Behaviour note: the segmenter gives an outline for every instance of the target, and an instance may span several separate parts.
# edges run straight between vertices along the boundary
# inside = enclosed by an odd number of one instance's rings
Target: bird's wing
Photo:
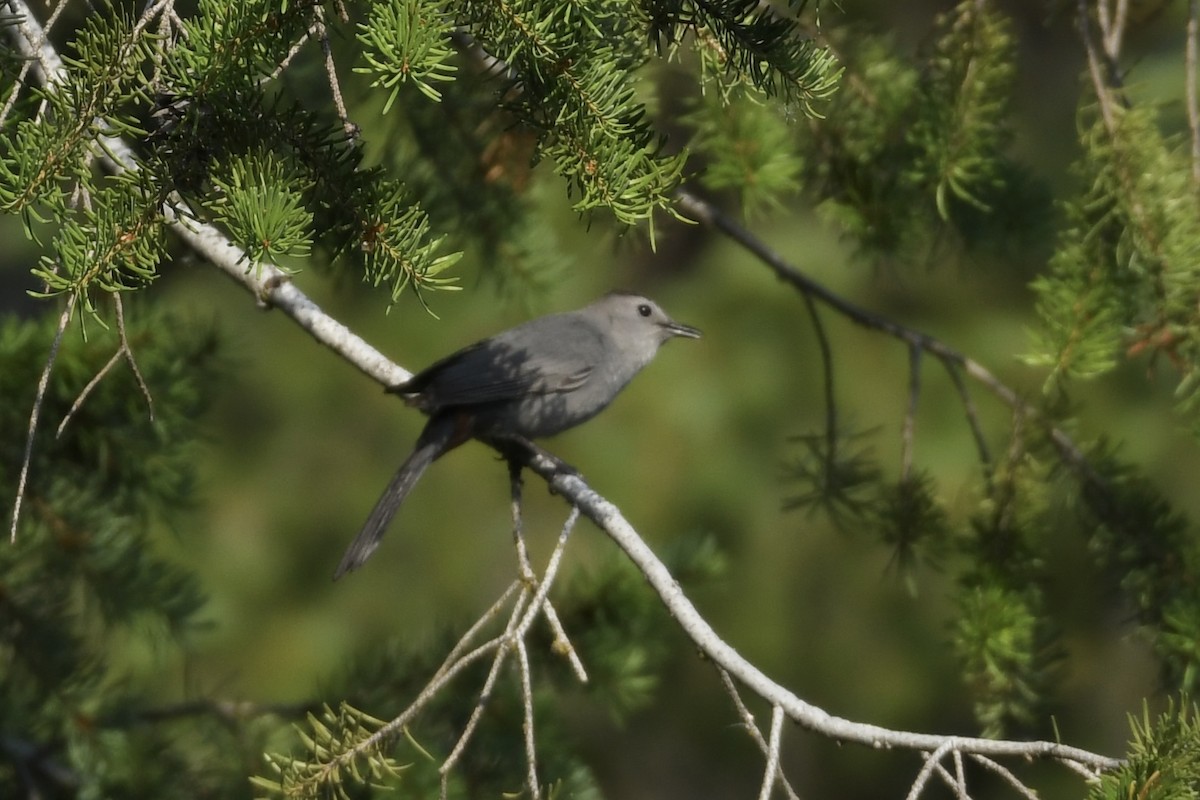
[[[597,333],[587,326],[536,325],[540,320],[535,321],[474,344],[435,363],[394,390],[399,393],[414,398],[416,405],[428,411],[449,407],[504,401],[537,394],[548,394],[572,391],[587,381],[603,354],[602,343]]]

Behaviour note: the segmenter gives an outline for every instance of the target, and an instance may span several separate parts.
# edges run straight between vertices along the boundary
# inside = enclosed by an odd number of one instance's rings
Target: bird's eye
[[[647,317],[651,316],[652,310],[650,304],[640,304],[638,307],[638,313],[643,317]]]

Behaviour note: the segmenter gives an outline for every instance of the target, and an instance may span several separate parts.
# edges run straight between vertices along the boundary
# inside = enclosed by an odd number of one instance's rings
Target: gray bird
[[[700,338],[700,330],[672,320],[655,302],[634,294],[612,293],[581,309],[537,318],[474,344],[440,360],[407,381],[388,389],[430,417],[413,450],[394,476],[336,570],[334,580],[362,565],[378,546],[388,524],[421,475],[439,457],[472,437],[493,443],[523,442],[556,434],[587,421],[606,407],[640,370],[652,360],[661,345],[673,337]]]

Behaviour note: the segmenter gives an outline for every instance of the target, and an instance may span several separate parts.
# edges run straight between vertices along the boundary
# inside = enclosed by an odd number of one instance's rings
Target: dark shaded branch
[[[817,300],[860,326],[886,334],[920,351],[928,353],[943,363],[954,377],[959,370],[982,385],[1013,410],[1018,410],[1028,419],[1042,424],[1050,441],[1063,461],[1084,485],[1083,495],[1096,513],[1107,520],[1121,524],[1121,516],[1111,502],[1107,484],[1072,438],[1018,393],[981,364],[932,336],[865,309],[837,294],[810,277],[773,250],[754,234],[715,206],[684,189],[676,191],[677,206],[681,213],[722,233],[754,255],[774,272],[779,279],[799,290],[805,297]],[[967,400],[966,391],[960,390],[984,465],[990,470],[990,462],[974,408]]]

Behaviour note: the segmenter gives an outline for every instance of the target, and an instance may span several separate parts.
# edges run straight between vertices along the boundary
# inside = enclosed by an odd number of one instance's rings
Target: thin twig
[[[534,710],[531,673],[527,650],[523,639],[517,639],[515,646],[517,651],[521,682],[521,691],[524,711],[523,734],[527,767],[527,784],[532,800],[540,800],[541,794],[537,771]]]
[[[4,122],[16,102],[20,89],[24,86],[24,82],[30,70],[35,64],[35,60],[26,60],[22,65],[11,91],[0,112],[0,126]],[[59,0],[51,13],[42,27],[42,34],[43,40],[55,23],[67,4],[67,0]],[[15,13],[19,13],[14,4],[10,3]],[[38,42],[35,47],[40,47],[42,42]]]
[[[902,483],[907,483],[911,475],[913,456],[915,432],[915,419],[918,407],[920,391],[920,366],[922,350],[914,344],[909,345],[909,391],[908,402],[902,426],[901,443],[901,462],[900,479]]]
[[[10,542],[16,541],[21,509],[26,491],[29,470],[32,459],[34,441],[49,381],[59,350],[65,330],[72,316],[77,295],[71,294],[68,298],[60,317],[53,341],[40,377],[33,405],[30,414],[25,447],[11,519],[10,534]]]
[[[320,22],[314,21],[305,32],[294,42],[289,50],[273,70],[258,81],[260,86],[278,79],[299,53],[310,38],[317,30]]]
[[[766,765],[758,800],[769,800],[779,775],[779,766],[782,732],[782,728],[785,717],[783,710],[780,706],[774,706],[772,712]]]
[[[153,398],[148,386],[139,368],[129,341],[124,317],[123,304],[120,293],[115,293],[113,297],[117,320],[118,335],[121,343],[121,349],[140,389],[146,401],[149,421],[154,422],[154,407]]]
[[[473,642],[478,633],[497,616],[499,612],[520,589],[522,584],[515,580],[460,638],[456,644],[447,655],[439,668],[434,674],[435,679],[441,677],[460,657]]]
[[[985,476],[985,480],[990,483],[992,478],[993,464],[989,446],[983,431],[976,408],[957,364],[949,361],[942,361],[959,396],[972,434]]]
[[[1105,37],[1105,45],[1109,58],[1116,61],[1119,57],[1123,43],[1128,15],[1129,4],[1128,0],[1116,0],[1116,12],[1112,19],[1112,23]]]
[[[120,347],[112,355],[106,363],[91,379],[78,394],[57,428],[55,435],[56,439],[61,437],[66,427],[91,393],[99,384],[115,364],[119,362],[121,355]]]
[[[763,736],[754,717],[745,704],[731,677],[727,671],[718,666],[717,671],[723,686],[733,702],[735,709],[742,721],[742,726],[747,732],[765,757],[769,754],[769,743]],[[792,787],[781,768],[778,773],[778,781],[783,787],[790,800],[799,800],[799,796]]]
[[[518,562],[519,575],[521,580],[525,583],[527,588],[532,589],[536,584],[536,578],[531,565],[523,531],[521,463],[511,459],[509,463],[510,481],[510,503],[512,531],[513,540]]]
[[[952,774],[939,762],[934,768],[934,772],[942,781],[954,794],[957,800],[972,800],[966,789],[965,782],[961,781]],[[961,755],[955,750],[956,763],[961,763]]]
[[[1089,783],[1095,783],[1099,781],[1100,777],[1104,770],[1068,759],[1059,762],[1069,769],[1075,772],[1085,779]],[[982,765],[992,760],[980,754],[972,754],[972,758],[978,760]],[[995,766],[1000,769],[1004,769],[1001,765],[997,764]]]
[[[1116,112],[1113,106],[1113,99],[1103,73],[1106,67],[1112,81],[1116,79],[1116,66],[1110,59],[1102,59],[1092,31],[1091,18],[1087,0],[1078,0],[1078,24],[1088,63],[1088,70],[1106,130],[1112,135],[1117,128]],[[1102,2],[1099,7],[1104,8]]]
[[[955,766],[954,781],[954,787],[961,800],[970,800],[967,794],[966,787],[966,781],[964,767],[964,763],[961,751],[955,750],[953,754],[953,758]]]
[[[558,544],[555,548],[540,581],[535,579],[532,586],[537,588],[525,617],[518,626],[513,637],[523,640],[538,614],[550,605],[548,599],[548,593],[556,577],[566,545],[567,540],[579,515],[579,508],[572,508],[569,517],[568,524],[564,526],[560,534]]]
[[[972,754],[971,758],[982,766],[998,775],[1003,779],[1015,790],[1028,800],[1039,800],[1038,794],[1026,786],[1007,768],[990,758],[977,754]],[[1082,774],[1091,781],[1096,780],[1096,773],[1080,770]],[[1079,766],[1075,762],[1071,762],[1066,765],[1074,770]]]
[[[140,389],[147,403],[150,422],[154,421],[153,398],[133,355],[126,331],[121,294],[113,294],[113,298],[116,311],[118,336],[120,344],[108,361],[85,386],[78,395],[56,430],[55,438],[60,438],[70,422],[86,400],[116,363],[123,357],[130,366]]]
[[[501,635],[482,644],[459,658],[427,683],[414,701],[399,715],[386,723],[368,737],[334,759],[328,766],[335,771],[361,754],[376,751],[397,735],[460,673],[471,665],[505,645],[506,639]]]
[[[131,32],[130,37],[130,41],[135,40],[152,21],[157,17],[165,17],[167,13],[173,10],[174,0],[152,0],[147,5]]]
[[[588,684],[588,675],[582,661],[569,638],[552,603],[547,600],[540,606],[554,637],[552,650],[566,657],[580,683]],[[542,579],[543,584],[551,581],[558,568],[570,534],[578,520],[580,515],[579,509],[573,506],[560,532],[559,538]]]
[[[542,578],[538,579],[531,565],[523,533],[521,493],[520,463],[510,460],[511,511],[514,543],[516,549],[521,580],[532,590],[536,590],[533,600],[515,635],[523,639],[539,611],[545,615],[555,637],[555,650],[564,650],[574,671],[581,682],[587,683],[586,670],[570,642],[553,606],[548,599],[548,592],[556,576],[568,539],[578,520],[580,512],[576,506],[572,508],[563,526]]]
[[[944,757],[953,750],[954,744],[952,740],[947,740],[937,747],[933,752],[925,754],[925,761],[914,782],[905,800],[916,800],[922,793],[930,778]]]
[[[491,698],[494,687],[509,651],[508,646],[500,646],[497,651],[471,714],[452,750],[439,768],[440,780],[440,799],[446,800],[448,796],[448,786],[449,776],[465,751],[474,733]],[[510,620],[510,626],[517,620],[515,614]]]
[[[354,123],[350,119],[340,86],[327,29],[324,20],[324,6],[317,3],[314,7],[314,14],[315,18],[314,27],[322,48],[325,68],[333,100],[346,137],[350,140],[356,139],[359,133],[359,127]]]
[[[823,394],[826,422],[826,444],[825,453],[827,461],[828,472],[832,472],[832,466],[836,459],[836,453],[838,436],[837,413],[837,406],[835,394],[835,378],[831,345],[813,298],[807,292],[801,292],[814,330],[822,360]]]
[[[553,619],[567,647],[579,674],[584,670],[560,625],[546,594],[554,579],[569,536],[579,515],[578,509],[573,509],[560,534],[558,543],[540,582],[536,578],[529,563],[521,527],[519,470],[512,470],[514,541],[517,546],[522,577],[513,587],[521,586],[521,594],[514,608],[502,638],[505,644],[498,648],[474,708],[455,745],[439,769],[441,780],[441,798],[448,796],[450,774],[460,760],[474,733],[490,700],[497,679],[511,649],[524,650],[524,638],[540,610]],[[523,694],[528,668],[526,655],[526,664],[522,666]],[[581,679],[586,682],[586,672]]]

